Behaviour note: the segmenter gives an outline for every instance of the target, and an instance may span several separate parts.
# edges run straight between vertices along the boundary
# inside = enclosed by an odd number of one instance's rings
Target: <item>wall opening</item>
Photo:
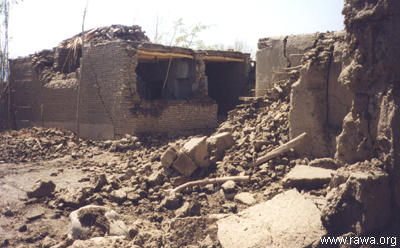
[[[82,56],[82,50],[81,46],[76,46],[78,47],[64,48],[60,47],[56,49],[55,56],[55,66],[57,71],[68,74],[68,73],[75,72],[80,66],[80,59]]]
[[[224,115],[235,106],[238,102],[239,96],[243,93],[246,82],[245,69],[244,63],[238,62],[213,62],[209,61],[211,62],[206,62],[206,73],[208,84],[208,95],[216,101],[218,105],[218,114]]]
[[[192,87],[194,80],[194,67],[192,59],[173,59],[171,60],[140,60],[136,69],[137,81],[137,87],[139,95],[144,99],[148,100],[169,99],[188,99],[192,94]]]

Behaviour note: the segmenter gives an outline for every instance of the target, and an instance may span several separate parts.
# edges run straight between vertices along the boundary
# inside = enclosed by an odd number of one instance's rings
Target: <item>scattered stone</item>
[[[107,178],[107,182],[110,184],[113,189],[119,189],[120,187],[121,181],[114,175],[112,175]]]
[[[285,176],[282,182],[285,187],[295,187],[299,189],[311,189],[320,188],[324,185],[330,182],[331,178],[331,174],[335,171],[333,170],[302,165],[297,165]]]
[[[206,193],[213,193],[215,189],[215,186],[213,184],[209,184],[205,186],[204,185],[204,189],[208,192]]]
[[[130,191],[132,192],[127,192],[127,196],[126,194],[127,199],[135,203],[137,203],[141,198],[140,194],[139,194],[134,191]]]
[[[79,206],[84,204],[87,198],[88,199],[94,192],[94,188],[92,187],[71,187],[73,188],[63,189],[57,195],[59,200],[63,203],[68,206],[72,206],[74,207]]]
[[[310,166],[323,168],[328,169],[336,170],[338,167],[337,163],[331,158],[319,158],[311,161],[308,165]]]
[[[34,186],[32,190],[27,192],[27,197],[30,198],[41,198],[47,196],[52,196],[53,191],[54,192],[56,185],[51,181],[38,181]]]
[[[163,154],[161,157],[161,162],[164,167],[169,168],[173,163],[177,157],[177,152],[175,148],[173,147],[169,147]]]
[[[180,173],[185,176],[190,176],[197,168],[197,167],[190,157],[186,154],[182,152],[179,152],[175,161],[172,166],[175,169]]]
[[[293,189],[278,195],[266,202],[255,205],[242,211],[236,215],[231,215],[217,221],[218,227],[218,238],[222,247],[236,248],[265,247],[306,247],[319,240],[321,236],[325,235],[326,231],[323,227],[320,219],[321,214],[317,207],[310,201],[305,199],[297,190]]]
[[[26,225],[22,225],[18,230],[19,232],[23,232],[27,231],[27,226]]]
[[[223,191],[226,193],[231,193],[235,192],[236,188],[236,184],[233,180],[229,180],[224,183],[223,183],[221,187],[222,187]]]
[[[99,192],[103,186],[107,184],[107,179],[105,174],[103,173],[104,174],[96,175],[93,181],[94,190],[95,192]]]
[[[147,182],[148,182],[150,186],[154,186],[161,185],[163,182],[164,176],[161,171],[155,171],[147,178]]]
[[[208,167],[209,163],[208,157],[208,153],[206,140],[206,136],[202,137],[196,137],[191,139],[187,142],[184,145],[181,150],[183,152],[187,153],[189,156],[198,167]]]
[[[237,205],[233,202],[228,202],[223,204],[221,209],[220,212],[223,213],[237,213]]]
[[[29,210],[27,214],[25,215],[27,219],[27,222],[31,222],[40,218],[43,216],[44,216],[45,212],[41,209],[36,208]]]
[[[118,203],[121,203],[127,199],[127,192],[125,188],[123,188],[116,190],[112,191],[110,195],[109,195],[111,200]]]
[[[182,204],[183,201],[182,196],[181,194],[168,194],[163,200],[161,204],[164,207],[168,209],[173,210],[179,208]]]
[[[201,205],[200,203],[196,201],[191,201],[193,202],[185,202],[180,208],[175,211],[175,216],[178,217],[197,216],[201,215],[200,214]]]
[[[234,200],[250,206],[251,205],[253,205],[256,201],[252,194],[248,192],[243,192],[239,193],[234,196]]]

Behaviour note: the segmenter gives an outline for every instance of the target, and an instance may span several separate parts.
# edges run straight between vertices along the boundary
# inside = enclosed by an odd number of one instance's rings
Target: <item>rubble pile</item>
[[[82,44],[82,38],[85,43],[89,43],[89,42],[93,44],[120,39],[129,41],[148,42],[149,38],[145,34],[141,27],[137,25],[128,26],[120,25],[112,25],[110,26],[102,27],[89,30],[79,34],[69,39],[65,40],[61,43],[59,47],[67,48],[69,49],[75,47],[77,44],[80,45]]]
[[[27,129],[23,129],[16,131],[3,131],[0,137],[0,160],[4,162],[25,162],[47,160],[62,157],[73,152],[78,150],[80,141],[75,135],[75,134],[69,131],[52,128],[46,128],[35,127]]]

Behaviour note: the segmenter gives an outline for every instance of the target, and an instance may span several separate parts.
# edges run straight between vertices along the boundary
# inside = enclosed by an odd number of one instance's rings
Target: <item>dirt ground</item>
[[[0,140],[0,195],[1,200],[0,233],[2,247],[67,247],[73,243],[68,236],[69,216],[71,212],[83,206],[91,204],[109,207],[119,214],[129,229],[138,234],[121,241],[121,247],[179,247],[191,245],[205,247],[219,247],[218,242],[209,238],[199,223],[199,218],[219,214],[235,213],[249,206],[226,195],[219,185],[212,185],[190,187],[169,200],[169,191],[178,185],[191,180],[229,176],[252,175],[251,181],[237,183],[233,193],[250,192],[258,203],[271,198],[283,190],[280,180],[295,164],[308,163],[308,158],[300,159],[291,151],[270,161],[269,166],[251,167],[251,162],[288,140],[288,97],[273,99],[262,99],[245,101],[230,113],[217,130],[200,131],[194,136],[169,137],[164,135],[144,136],[140,137],[128,136],[115,141],[95,141],[78,139],[72,132],[56,129],[34,128],[2,132]],[[228,131],[233,135],[234,145],[225,151],[223,157],[204,169],[198,169],[189,177],[182,176],[172,168],[165,168],[160,161],[162,154],[171,146],[179,147],[193,137],[206,136],[213,132]],[[42,182],[54,182],[55,190],[41,197],[28,197],[27,192],[31,191]],[[178,217],[194,217],[198,219],[188,219],[184,224],[175,221]],[[107,179],[105,183],[99,184],[101,176]],[[185,225],[185,232],[175,226]],[[325,192],[316,192],[317,196]]]

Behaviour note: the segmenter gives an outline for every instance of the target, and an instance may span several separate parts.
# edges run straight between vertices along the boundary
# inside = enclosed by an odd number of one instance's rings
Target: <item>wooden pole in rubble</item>
[[[78,84],[77,89],[77,97],[76,116],[76,130],[78,138],[80,137],[80,117],[79,113],[80,107],[80,92],[82,76],[83,67],[84,63],[83,64],[84,52],[84,27],[85,21],[88,5],[89,0],[87,0],[83,15],[82,24],[81,46],[81,56],[80,67]]]

